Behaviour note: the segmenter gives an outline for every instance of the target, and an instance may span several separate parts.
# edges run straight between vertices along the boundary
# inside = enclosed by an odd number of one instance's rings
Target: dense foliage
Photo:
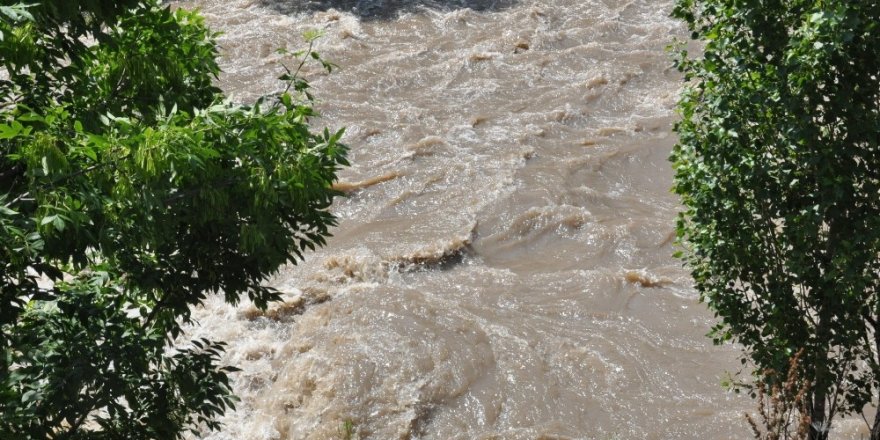
[[[259,282],[285,262],[295,262],[305,249],[322,244],[335,220],[327,210],[336,194],[331,188],[338,167],[346,164],[340,132],[311,133],[307,120],[313,115],[306,83],[291,72],[283,76],[288,90],[248,106],[231,104],[212,83],[219,71],[214,36],[196,13],[160,7],[154,0],[90,0],[34,1],[23,4],[0,0],[0,438],[6,439],[89,438],[161,439],[179,437],[186,429],[217,428],[216,417],[234,404],[227,373],[233,369],[219,365],[222,343],[204,340],[180,342],[191,309],[212,292],[220,292],[233,304],[244,293],[260,307],[279,296]],[[298,57],[320,59],[310,48]]]
[[[680,139],[671,158],[676,171],[674,187],[686,206],[677,226],[684,252],[701,296],[722,320],[712,333],[717,342],[732,340],[741,344],[759,375],[768,368],[781,373],[792,354],[805,349],[800,376],[811,384],[811,439],[826,438],[834,414],[859,413],[867,403],[876,405],[880,383],[880,256],[880,26],[880,3],[872,1],[758,0],[677,0],[674,15],[687,23],[693,38],[705,44],[700,57],[682,53],[678,63],[687,81],[679,105],[682,119],[677,128]],[[872,439],[880,440],[880,416],[873,423]]]

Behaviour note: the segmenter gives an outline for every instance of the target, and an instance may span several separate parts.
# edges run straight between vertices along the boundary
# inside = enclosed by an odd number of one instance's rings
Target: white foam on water
[[[324,29],[315,49],[338,66],[329,76],[310,64],[305,70],[324,116],[314,124],[346,128],[352,166],[341,173],[341,188],[349,194],[332,207],[341,220],[327,246],[308,255],[305,262],[284,269],[269,283],[285,291],[284,301],[261,313],[247,303],[231,308],[215,297],[193,312],[200,325],[189,333],[228,341],[226,361],[243,369],[233,377],[240,408],[224,417],[225,430],[201,436],[211,440],[342,439],[347,422],[362,439],[681,439],[724,440],[748,435],[742,412],[753,408],[750,399],[726,392],[719,383],[725,372],[738,370],[736,347],[716,347],[704,336],[714,321],[694,293],[689,275],[671,255],[677,200],[668,192],[672,174],[666,159],[675,138],[670,132],[680,80],[664,47],[686,32],[669,15],[671,1],[623,0],[192,0],[179,4],[199,7],[215,29],[223,31],[221,87],[243,102],[280,88],[277,48],[302,49],[304,29]],[[867,432],[847,420],[838,426],[847,435]]]

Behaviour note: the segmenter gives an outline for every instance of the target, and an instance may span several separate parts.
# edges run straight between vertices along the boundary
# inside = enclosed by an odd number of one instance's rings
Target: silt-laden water
[[[339,439],[349,431],[368,439],[748,439],[742,412],[753,408],[750,400],[727,392],[720,384],[726,372],[739,370],[736,347],[714,347],[705,335],[714,321],[692,288],[689,274],[671,257],[678,201],[670,192],[671,172],[667,157],[675,139],[671,131],[680,78],[663,48],[685,34],[683,26],[668,17],[672,2],[640,0],[363,0],[359,1],[199,0],[180,4],[200,8],[212,27],[222,32],[222,87],[240,102],[281,88],[278,48],[302,49],[305,29],[325,30],[315,49],[339,67],[328,76],[316,65],[305,68],[323,115],[315,124],[346,128],[352,166],[342,172],[339,187],[351,193],[332,207],[341,221],[328,245],[297,266],[285,268],[270,284],[285,291],[285,301],[262,313],[247,304],[231,308],[215,298],[194,313],[200,324],[190,333],[229,341],[227,361],[243,369],[234,379],[241,402],[225,419],[225,430],[204,435],[211,440]],[[842,422],[835,431],[844,439],[868,432],[856,422]]]

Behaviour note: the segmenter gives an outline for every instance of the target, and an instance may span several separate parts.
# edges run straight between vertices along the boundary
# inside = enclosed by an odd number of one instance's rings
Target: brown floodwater
[[[200,8],[211,26],[222,32],[222,87],[240,102],[281,89],[279,48],[304,49],[303,30],[323,29],[316,50],[338,66],[329,76],[316,65],[303,69],[320,101],[318,126],[346,127],[352,166],[342,171],[339,186],[350,194],[332,207],[340,221],[326,247],[310,254],[297,266],[284,268],[269,284],[283,290],[285,301],[261,313],[246,303],[231,308],[216,297],[194,312],[199,324],[189,333],[228,341],[226,361],[243,369],[233,379],[241,404],[224,418],[225,430],[202,435],[211,440],[344,439],[346,429],[368,439],[749,439],[742,413],[752,408],[751,400],[726,391],[720,384],[726,373],[739,371],[736,347],[715,347],[705,336],[714,319],[698,300],[687,271],[671,256],[678,201],[669,191],[672,172],[666,159],[675,140],[671,130],[681,79],[663,48],[687,32],[669,16],[669,0],[318,0],[194,0],[181,5]],[[867,432],[860,421],[837,422],[837,439],[856,438]]]

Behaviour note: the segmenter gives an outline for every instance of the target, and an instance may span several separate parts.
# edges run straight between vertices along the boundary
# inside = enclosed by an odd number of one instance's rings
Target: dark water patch
[[[333,9],[343,12],[349,12],[359,17],[363,20],[386,20],[393,19],[403,13],[420,11],[426,8],[446,12],[457,9],[469,9],[479,12],[490,12],[503,10],[515,5],[519,0],[311,0],[307,1],[291,0],[257,0],[260,5],[283,14],[295,14],[306,12],[327,11]]]
[[[403,272],[432,270],[435,271],[448,271],[457,266],[465,263],[466,258],[474,254],[473,250],[470,245],[470,240],[455,243],[441,252],[434,252],[418,253],[399,258],[391,264],[397,270]]]
[[[263,318],[277,322],[291,322],[295,316],[303,314],[309,306],[321,304],[331,300],[331,296],[326,291],[315,289],[305,289],[301,295],[293,299],[271,303],[266,309],[262,310],[254,306],[250,306],[241,312],[241,316],[249,321],[253,321]]]

